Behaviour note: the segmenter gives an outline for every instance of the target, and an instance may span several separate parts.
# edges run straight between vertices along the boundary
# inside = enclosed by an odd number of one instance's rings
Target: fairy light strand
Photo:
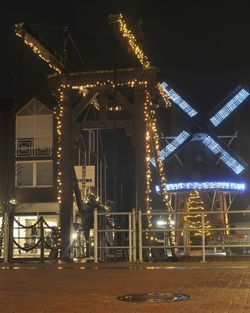
[[[62,71],[54,64],[47,58],[43,55],[40,49],[30,41],[28,41],[26,37],[16,30],[16,35],[19,37],[23,39],[24,43],[32,49],[33,53],[34,53],[45,62],[47,63],[49,67],[56,71],[56,72],[61,73]]]
[[[56,122],[57,142],[56,160],[57,170],[57,199],[59,204],[61,204],[62,200],[62,170],[61,166],[62,154],[62,126],[63,108],[62,103],[64,99],[64,94],[62,90],[63,86],[63,85],[60,86],[62,87],[58,89],[59,95],[59,103],[58,107],[54,109],[54,111]]]
[[[170,98],[169,97],[166,90],[162,87],[162,85],[158,82],[156,86],[162,99],[165,104],[166,109],[167,108],[171,106]]]
[[[136,57],[139,61],[142,66],[146,68],[149,68],[150,64],[148,57],[146,56],[140,47],[135,37],[132,32],[128,27],[124,18],[122,14],[117,14],[119,15],[113,15],[111,16],[112,20],[114,23],[118,23],[119,27],[119,31],[121,32],[122,36],[122,37],[126,39],[131,49]]]
[[[149,118],[147,106],[147,102],[145,100],[144,107],[144,113],[146,125],[145,144],[146,153],[145,157],[146,165],[146,188],[145,192],[146,200],[146,206],[147,218],[148,224],[146,230],[146,239],[150,238],[149,237],[149,230],[152,229],[152,202],[152,196],[151,198],[152,191],[151,186],[152,182],[151,163],[150,161],[151,157],[151,139],[149,125]]]
[[[203,201],[201,200],[200,193],[196,190],[194,190],[190,192],[189,197],[187,201],[187,210],[189,214],[183,218],[188,228],[191,230],[193,229],[192,236],[197,237],[201,236],[203,235],[202,228],[202,214],[204,214],[204,234],[207,235],[211,235],[210,231],[211,225],[207,214],[201,212],[205,210],[204,209]]]
[[[147,132],[146,139],[146,161],[148,161],[149,151],[151,152],[151,148],[148,147],[147,142],[150,146],[150,139],[152,138],[157,166],[159,176],[160,180],[160,189],[161,195],[165,208],[167,212],[173,212],[169,202],[168,195],[166,189],[166,178],[164,172],[163,162],[160,158],[160,148],[159,137],[157,128],[156,123],[155,111],[152,103],[150,99],[150,93],[146,90],[146,97],[144,106],[144,110],[146,125]],[[146,213],[151,213],[152,207],[148,205],[150,203],[148,199],[150,195],[150,189],[148,189],[148,184],[152,183],[152,173],[148,169],[148,165],[146,162],[146,174],[147,172],[146,181],[147,186],[146,203],[149,208],[149,212]],[[174,223],[173,222],[173,218],[171,214],[168,214],[168,223],[170,228],[172,228]],[[171,245],[175,245],[175,235],[174,231],[171,231],[171,236],[170,240]],[[151,219],[149,214],[148,219],[148,224],[149,228],[152,227]],[[155,239],[154,237],[150,237],[151,240]]]

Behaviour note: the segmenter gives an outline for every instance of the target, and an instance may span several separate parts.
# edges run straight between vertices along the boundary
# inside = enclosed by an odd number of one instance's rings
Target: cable
[[[88,69],[88,67],[84,61],[78,49],[75,44],[75,43],[72,38],[68,30],[67,29],[67,34],[76,52],[80,59],[82,64],[85,68],[87,71]]]
[[[53,26],[38,24],[27,24],[28,26],[37,27],[43,28],[52,29],[60,30],[61,32],[62,28],[58,26]]]

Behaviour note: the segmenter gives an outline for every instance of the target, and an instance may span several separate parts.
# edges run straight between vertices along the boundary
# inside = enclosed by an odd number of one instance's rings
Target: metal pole
[[[97,263],[98,263],[98,213],[96,207],[94,210],[94,262]]]
[[[132,262],[132,224],[131,213],[128,213],[129,225],[129,262]]]
[[[97,194],[100,198],[100,185],[99,183],[100,177],[99,173],[100,175],[99,159],[100,161],[99,154],[99,130],[96,130],[96,136],[93,137],[96,139],[96,145],[95,145],[97,150],[96,153],[96,177],[97,181],[96,184]],[[95,152],[95,149],[94,150]]]
[[[133,244],[133,262],[136,262],[137,258],[136,257],[136,220],[135,209],[133,209],[132,212],[132,228]]]
[[[138,246],[139,252],[139,262],[143,262],[142,251],[142,214],[140,209],[138,212],[138,242],[139,248]]]
[[[9,227],[10,220],[8,215],[7,212],[5,212],[3,217],[5,222],[4,229],[4,263],[9,263],[10,260],[9,256],[10,244]]]
[[[41,242],[40,246],[41,244],[40,253],[41,263],[44,263],[44,232],[43,221],[43,217],[40,217],[40,236]]]
[[[204,222],[204,213],[200,213],[202,214],[202,262],[206,262],[205,255],[205,237]]]

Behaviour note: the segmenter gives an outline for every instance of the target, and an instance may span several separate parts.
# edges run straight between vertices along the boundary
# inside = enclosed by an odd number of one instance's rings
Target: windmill
[[[197,111],[177,94],[167,83],[163,82],[161,85],[166,91],[172,101],[174,107],[178,109],[184,116],[190,120],[192,126],[188,130],[184,130],[170,143],[163,149],[161,150],[160,155],[161,160],[168,160],[180,149],[188,142],[192,140],[197,140],[202,142],[213,154],[217,155],[222,162],[231,169],[234,173],[238,175],[246,169],[247,163],[245,162],[232,150],[213,132],[213,128],[216,128],[222,124],[248,97],[250,93],[245,89],[240,86],[233,91],[220,105],[218,111],[212,115],[207,117],[208,119],[204,121],[201,117],[198,111]],[[151,161],[154,166],[155,163],[153,157]]]
[[[247,163],[245,162],[231,149],[213,132],[213,128],[216,128],[222,124],[249,96],[249,92],[240,86],[235,89],[220,105],[218,111],[212,115],[208,117],[208,119],[204,121],[198,112],[175,92],[167,83],[163,82],[161,85],[166,91],[172,101],[174,107],[178,109],[184,116],[190,120],[191,126],[189,130],[184,130],[170,143],[166,147],[160,151],[160,158],[167,161],[180,149],[188,142],[194,140],[199,141],[209,149],[213,154],[217,155],[222,162],[231,169],[234,173],[238,175],[246,169]],[[155,163],[153,157],[151,161],[154,166]]]
[[[216,107],[216,110],[205,119],[201,115],[198,111],[189,104],[175,91],[164,81],[161,85],[167,92],[172,102],[173,107],[177,109],[190,123],[190,126],[183,130],[159,152],[161,160],[167,162],[174,156],[175,156],[181,165],[184,166],[177,153],[186,146],[189,146],[189,153],[194,147],[194,143],[199,151],[204,150],[207,155],[214,155],[213,160],[215,166],[214,168],[216,172],[212,171],[212,180],[201,175],[198,180],[193,180],[192,171],[194,171],[186,150],[185,161],[189,168],[188,176],[189,180],[185,181],[178,179],[176,181],[168,183],[166,187],[175,211],[185,211],[188,193],[193,190],[200,190],[206,198],[207,206],[207,211],[220,211],[225,213],[215,215],[213,223],[225,229],[224,233],[228,235],[228,213],[237,194],[245,191],[245,184],[237,178],[247,169],[247,163],[238,156],[229,146],[236,135],[232,136],[220,136],[216,135],[215,130],[239,108],[248,98],[250,94],[248,90],[240,86],[235,89],[229,96]],[[233,174],[229,176],[235,179],[226,180],[221,178],[216,167],[220,161]],[[183,227],[183,223],[180,218],[176,223],[178,228]],[[221,140],[226,137],[230,139],[228,145]],[[151,157],[151,163],[155,166],[155,160]],[[203,167],[206,165],[203,161]],[[156,187],[157,192],[159,187]]]

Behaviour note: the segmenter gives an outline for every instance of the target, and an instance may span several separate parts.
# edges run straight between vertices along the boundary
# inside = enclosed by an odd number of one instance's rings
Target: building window
[[[34,98],[16,114],[16,157],[48,156],[52,156],[53,136],[53,116],[52,111],[48,109],[45,105],[41,103],[38,99]]]
[[[21,162],[16,162],[16,187],[22,188],[25,187],[52,187],[53,185],[53,162],[51,161],[23,161]]]

